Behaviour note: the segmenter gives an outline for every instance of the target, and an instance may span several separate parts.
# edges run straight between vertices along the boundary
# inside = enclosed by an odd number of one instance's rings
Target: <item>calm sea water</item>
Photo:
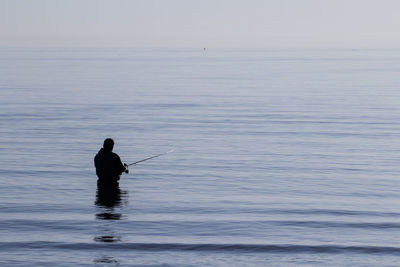
[[[399,186],[400,164],[400,50],[267,50],[88,48],[3,48],[0,55],[0,266],[256,266],[397,266],[400,259],[400,195]],[[121,179],[119,191],[109,196],[97,191],[93,158],[107,136],[116,141],[115,150],[127,164],[175,148],[173,153],[134,166]]]

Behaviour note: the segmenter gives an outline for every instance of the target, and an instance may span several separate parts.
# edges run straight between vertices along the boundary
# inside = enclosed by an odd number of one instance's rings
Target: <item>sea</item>
[[[388,49],[322,48],[316,49],[263,48],[143,47],[0,47],[0,266],[400,266],[400,50]],[[106,138],[114,138],[114,150],[127,164],[173,150],[173,152],[130,166],[129,174],[122,174],[118,189],[110,193],[98,189],[93,159]]]

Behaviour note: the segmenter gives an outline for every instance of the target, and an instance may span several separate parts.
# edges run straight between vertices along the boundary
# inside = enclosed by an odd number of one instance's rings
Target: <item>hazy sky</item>
[[[377,47],[400,48],[400,0],[394,0],[19,0],[0,0],[0,45],[116,45],[139,46],[245,46],[284,47],[307,46],[314,47],[327,46]]]

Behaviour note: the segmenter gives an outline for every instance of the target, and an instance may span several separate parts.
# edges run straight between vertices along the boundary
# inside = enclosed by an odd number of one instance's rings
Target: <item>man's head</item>
[[[111,152],[113,149],[114,143],[113,139],[109,138],[108,138],[104,140],[104,142],[103,146],[104,150]]]

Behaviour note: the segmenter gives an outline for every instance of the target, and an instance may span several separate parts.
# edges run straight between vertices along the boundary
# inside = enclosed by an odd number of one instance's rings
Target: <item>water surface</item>
[[[0,265],[5,266],[149,265],[176,266],[322,266],[396,266],[400,258],[400,194],[398,187],[400,137],[400,78],[400,50],[330,50],[170,49],[116,48],[2,48],[0,54]],[[175,148],[173,153],[133,166],[128,175],[123,175],[118,190],[106,193],[97,191],[93,158],[107,136],[116,141],[115,150],[127,164]]]

